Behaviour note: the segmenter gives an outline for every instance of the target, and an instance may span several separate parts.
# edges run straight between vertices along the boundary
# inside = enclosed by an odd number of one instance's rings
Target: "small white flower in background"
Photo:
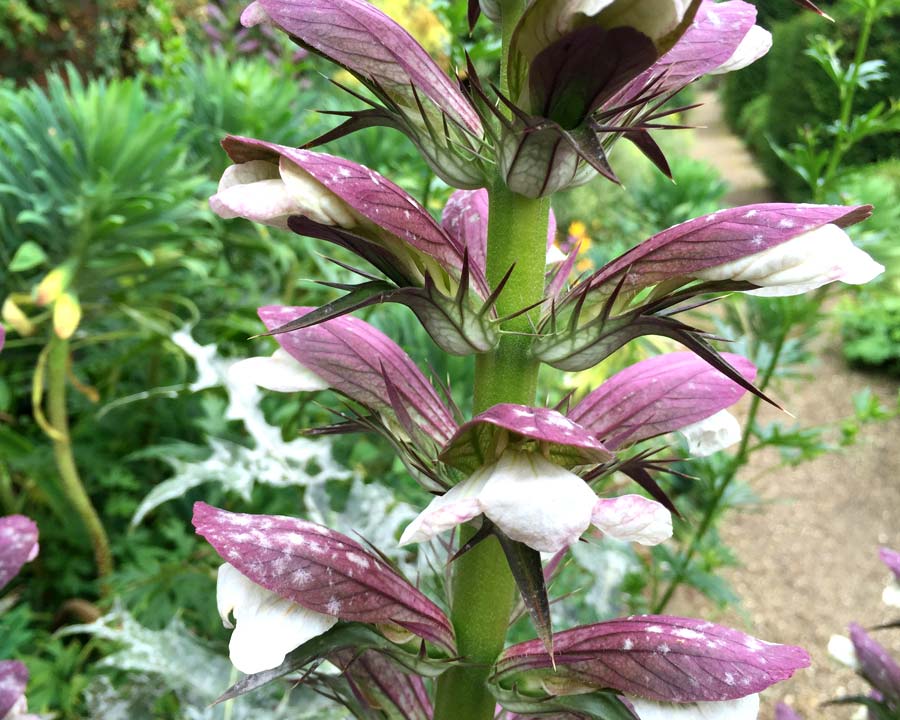
[[[896,608],[900,608],[900,584],[895,580],[884,588],[882,595],[882,600],[885,605]]]
[[[635,697],[627,696],[627,700],[631,703],[641,720],[756,720],[759,712],[759,694],[754,694],[735,700],[716,702],[704,702],[681,704],[661,703]]]
[[[655,545],[672,535],[670,512],[656,502],[636,495],[599,499],[582,478],[534,453],[506,450],[497,462],[481,468],[468,478],[434,500],[406,529],[400,539],[400,545],[430,540],[439,533],[483,514],[510,538],[541,552],[556,552],[575,543],[592,523],[612,538]]]
[[[875,261],[865,252],[854,245],[848,235],[836,225],[827,224],[766,250],[697,272],[695,277],[706,280],[732,280],[749,282],[761,287],[746,292],[763,296],[784,296],[801,294],[838,280],[850,284],[863,284],[872,280],[884,271],[884,267]]]
[[[740,441],[742,436],[742,431],[738,420],[726,410],[722,410],[709,417],[682,428],[678,431],[684,438],[688,445],[689,454],[693,457],[707,457]]]
[[[234,628],[229,645],[230,658],[235,667],[242,672],[251,674],[274,668],[281,664],[288,653],[305,642],[325,632],[338,622],[338,618],[309,610],[254,583],[227,562],[219,567],[217,585],[217,606],[225,627]],[[229,616],[234,616],[234,624],[230,623]]]
[[[840,635],[834,634],[829,640],[827,647],[828,654],[834,659],[846,666],[855,670],[859,669],[859,663],[855,648],[850,638]]]

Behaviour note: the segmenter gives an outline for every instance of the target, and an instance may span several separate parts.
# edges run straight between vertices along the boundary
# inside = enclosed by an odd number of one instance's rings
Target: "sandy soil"
[[[754,511],[730,514],[721,529],[723,540],[734,549],[743,566],[724,573],[742,599],[742,606],[719,614],[698,596],[682,591],[669,610],[702,615],[743,628],[767,640],[802,645],[812,654],[812,667],[772,689],[764,698],[763,720],[774,717],[773,704],[783,699],[807,718],[842,719],[852,717],[854,710],[844,707],[820,707],[820,703],[841,694],[863,692],[866,686],[854,673],[838,665],[825,652],[830,635],[844,632],[851,620],[868,627],[900,617],[900,611],[890,612],[881,602],[881,592],[890,575],[876,556],[879,544],[900,549],[900,417],[864,427],[856,445],[797,467],[772,469],[778,459],[758,453],[742,475],[765,503]],[[817,366],[809,369],[816,379],[780,388],[776,395],[804,426],[835,423],[852,414],[852,395],[868,386],[891,406],[896,398],[900,384],[887,378],[853,371],[843,362],[836,340],[825,340]],[[706,95],[707,104],[690,119],[708,129],[699,131],[693,154],[716,165],[734,187],[726,200],[731,205],[773,200],[764,178],[740,143],[723,125],[713,96]],[[877,637],[900,656],[900,630],[878,632]],[[781,413],[769,408],[760,417],[764,423]]]

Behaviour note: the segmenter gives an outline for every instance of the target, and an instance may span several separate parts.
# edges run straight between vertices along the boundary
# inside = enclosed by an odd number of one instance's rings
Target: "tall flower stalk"
[[[335,423],[318,433],[375,432],[389,441],[415,480],[434,497],[399,538],[401,544],[430,542],[453,565],[449,594],[433,600],[408,581],[374,549],[324,527],[289,517],[245,515],[197,504],[193,524],[224,560],[218,572],[219,612],[232,633],[231,660],[248,675],[222,696],[228,699],[294,672],[360,717],[449,720],[536,717],[618,720],[706,716],[710,710],[741,720],[757,717],[759,691],[809,664],[803,649],[771,644],[701,620],[655,615],[615,619],[554,633],[547,588],[567,551],[584,536],[656,545],[671,537],[674,506],[659,481],[671,462],[645,441],[679,431],[693,455],[710,454],[741,439],[740,426],[727,411],[746,391],[767,402],[750,361],[715,349],[714,337],[682,319],[683,313],[723,293],[796,294],[833,282],[864,283],[882,271],[842,230],[868,216],[870,207],[756,205],[717,212],[662,231],[590,275],[571,278],[578,248],[561,260],[548,254],[552,193],[599,177],[617,182],[610,154],[618,140],[630,141],[666,174],[670,168],[651,132],[675,128],[665,101],[701,75],[738,69],[766,52],[770,36],[754,24],[755,9],[742,1],[494,0],[470,1],[469,21],[495,21],[502,38],[500,78],[482,78],[470,62],[464,80],[452,81],[402,28],[363,0],[257,0],[241,15],[244,25],[269,24],[353,74],[366,92],[351,91],[368,109],[348,111],[342,124],[300,149],[234,136],[222,142],[234,164],[225,172],[210,206],[223,217],[242,217],[330,242],[367,264],[361,268],[335,260],[362,280],[332,286],[344,294],[319,308],[270,306],[258,313],[280,348],[269,358],[249,358],[234,367],[238,377],[277,392],[312,392],[329,387],[347,400]],[[388,179],[356,163],[310,148],[372,125],[407,134],[436,174],[456,189],[439,224],[422,205]],[[387,301],[409,307],[442,352],[474,356],[473,418],[465,418],[445,388],[435,387],[397,344],[351,313]],[[583,396],[549,409],[535,403],[541,364],[563,371],[586,370],[644,334],[670,337],[687,349],[634,364]],[[519,600],[532,620],[536,639],[507,647],[507,631]],[[617,494],[611,481],[615,474],[634,482],[642,493]],[[339,677],[317,670],[326,659],[342,671]]]

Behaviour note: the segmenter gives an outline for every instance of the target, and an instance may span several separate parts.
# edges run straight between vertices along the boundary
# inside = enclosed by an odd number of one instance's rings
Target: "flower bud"
[[[33,334],[35,330],[34,325],[12,298],[13,297],[7,297],[0,312],[3,322],[15,329],[20,336],[29,336]]]
[[[82,316],[82,310],[79,302],[73,293],[65,292],[56,299],[53,309],[53,322],[54,330],[58,337],[64,340],[68,339],[74,334],[80,323]]]
[[[35,300],[38,306],[46,306],[54,302],[68,287],[71,282],[73,274],[71,263],[66,263],[54,269],[44,277],[36,289],[35,294]]]

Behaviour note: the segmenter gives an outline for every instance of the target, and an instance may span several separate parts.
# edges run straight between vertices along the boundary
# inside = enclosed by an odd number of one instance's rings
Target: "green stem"
[[[490,720],[494,715],[495,701],[486,684],[492,665],[503,648],[515,597],[515,584],[500,546],[494,538],[489,538],[454,563],[451,618],[456,632],[458,649],[467,664],[447,670],[438,680],[434,720]],[[516,267],[497,303],[498,315],[502,317],[539,301],[543,295],[549,201],[533,200],[514,194],[499,181],[490,193],[487,266],[488,281],[494,288],[511,266]],[[532,404],[535,397],[539,364],[530,355],[532,316],[526,314],[502,323],[504,332],[496,350],[477,357],[474,397],[474,413],[501,402]],[[471,537],[475,529],[466,526],[461,533],[461,543]]]
[[[102,579],[112,571],[112,558],[108,539],[101,521],[80,479],[72,451],[69,429],[66,390],[69,353],[69,342],[53,335],[50,341],[47,371],[48,375],[48,419],[58,434],[53,441],[54,455],[63,491],[76,513],[85,525],[92,543],[98,573]]]
[[[677,589],[684,581],[686,571],[710,528],[719,511],[722,502],[739,469],[746,463],[749,453],[749,443],[761,402],[757,395],[753,395],[751,399],[744,430],[740,443],[727,472],[718,485],[711,500],[707,505],[702,519],[693,535],[686,551],[676,569],[674,575],[661,599],[657,602],[653,610],[654,615],[663,612]],[[784,329],[776,340],[772,355],[757,386],[764,391],[770,383],[782,353],[788,330]]]
[[[847,135],[860,73],[860,68],[865,59],[877,10],[877,2],[869,2],[864,18],[859,40],[856,47],[852,73],[841,93],[841,108],[837,135],[831,149],[829,162],[823,175],[821,184],[815,189],[815,200],[819,202],[825,199],[825,195],[830,188],[835,174],[844,156],[853,144],[847,141]]]

